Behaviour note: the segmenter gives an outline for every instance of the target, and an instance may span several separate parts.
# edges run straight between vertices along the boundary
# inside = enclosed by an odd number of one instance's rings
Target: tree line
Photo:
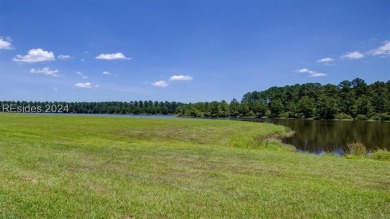
[[[177,108],[176,114],[185,116],[206,117],[267,117],[296,118],[305,119],[309,118],[318,119],[347,119],[364,120],[368,119],[379,120],[390,120],[390,81],[384,82],[377,81],[371,84],[366,84],[364,80],[357,78],[351,81],[345,80],[336,85],[330,84],[322,85],[318,83],[313,83],[297,84],[289,86],[279,87],[274,86],[264,91],[255,91],[246,93],[240,102],[234,98],[229,104],[225,101],[217,102],[202,102],[182,105]]]
[[[264,117],[273,118],[277,117],[282,118],[296,118],[305,119],[309,118],[318,119],[347,119],[364,120],[368,119],[379,120],[390,120],[390,81],[384,82],[379,81],[371,84],[366,84],[364,80],[357,78],[351,81],[345,80],[336,85],[330,84],[322,85],[318,83],[313,83],[297,84],[289,86],[279,87],[274,86],[264,91],[255,91],[246,93],[240,101],[234,99],[229,102],[224,101],[201,102],[184,104],[179,102],[138,101],[122,102],[37,102],[15,101],[1,101],[4,110],[4,105],[29,106],[41,107],[43,109],[49,106],[58,105],[67,106],[67,112],[71,113],[116,114],[174,114],[180,116],[203,117],[253,117],[260,118]]]

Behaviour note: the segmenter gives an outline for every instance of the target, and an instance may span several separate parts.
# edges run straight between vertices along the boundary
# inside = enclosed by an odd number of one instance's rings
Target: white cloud
[[[85,82],[87,83],[77,83],[73,86],[80,88],[91,88],[92,86],[93,85],[89,82]]]
[[[167,87],[168,85],[169,84],[165,81],[158,81],[156,83],[155,81],[152,85],[154,86],[161,87]]]
[[[182,81],[191,80],[193,79],[192,76],[186,75],[175,75],[173,76],[172,76],[167,80],[172,81]],[[157,81],[151,84],[154,86],[161,87],[166,87],[170,84],[167,81],[163,80],[159,81]]]
[[[169,80],[171,81],[184,80],[192,80],[193,78],[191,76],[187,75],[176,75],[172,76]]]
[[[296,70],[297,72],[302,73],[308,73],[308,76],[311,77],[319,77],[326,76],[327,74],[310,70],[306,68],[301,68],[303,69]]]
[[[327,57],[328,58],[323,58],[317,61],[317,62],[322,63],[329,63],[334,61],[334,59]]]
[[[341,58],[352,59],[350,60],[360,59],[364,57],[364,54],[357,51],[353,51],[355,52],[348,52],[342,56],[341,57]]]
[[[297,72],[302,73],[306,73],[310,72],[310,70],[306,68],[302,68],[302,69],[297,70]]]
[[[62,61],[64,61],[68,60],[72,58],[70,55],[61,55],[57,56],[58,59]]]
[[[390,41],[385,41],[383,45],[375,49],[368,51],[367,54],[375,56],[382,55],[389,55],[390,53]]]
[[[113,60],[124,59],[129,60],[132,58],[127,58],[123,53],[119,52],[118,53],[106,54],[101,54],[96,57],[96,59],[105,60]]]
[[[59,77],[60,75],[58,74],[59,70],[50,70],[50,68],[48,67],[44,67],[46,68],[38,69],[32,68],[30,69],[30,73],[37,74],[42,74],[51,76],[55,77]]]
[[[13,58],[13,61],[18,62],[22,62],[31,63],[40,62],[51,61],[55,60],[55,57],[53,53],[54,52],[46,51],[43,50],[39,48],[37,49],[33,49],[29,50],[27,55],[24,56],[20,55],[15,55],[17,56]]]
[[[11,39],[7,38],[7,39],[0,38],[0,50],[3,49],[5,50],[12,49]]]
[[[102,74],[105,75],[111,75],[111,73],[106,71],[103,71]]]
[[[314,73],[310,73],[309,76],[310,77],[322,77],[327,75],[328,74],[317,72],[312,72]]]

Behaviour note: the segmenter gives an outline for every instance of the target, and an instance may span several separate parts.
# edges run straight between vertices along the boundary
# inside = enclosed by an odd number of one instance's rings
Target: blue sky
[[[0,100],[55,101],[117,101],[148,100],[189,102],[240,99],[246,92],[265,90],[272,86],[280,86],[311,82],[338,84],[341,80],[351,80],[357,77],[364,79],[367,83],[390,80],[390,0],[344,1],[302,1],[123,1],[90,1],[0,0]]]

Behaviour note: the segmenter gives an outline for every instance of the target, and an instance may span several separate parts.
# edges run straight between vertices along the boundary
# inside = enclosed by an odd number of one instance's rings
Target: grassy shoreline
[[[258,217],[295,218],[309,217],[324,218],[386,218],[390,213],[390,177],[390,163],[367,159],[344,159],[337,157],[296,153],[274,141],[263,141],[273,136],[287,134],[286,128],[264,123],[251,123],[235,121],[181,119],[158,119],[72,116],[72,117],[33,115],[0,114],[0,216],[6,218],[132,218],[197,218],[201,217],[214,218],[254,218]]]

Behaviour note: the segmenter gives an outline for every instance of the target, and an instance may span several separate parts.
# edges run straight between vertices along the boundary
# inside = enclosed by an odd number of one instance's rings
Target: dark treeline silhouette
[[[368,119],[381,120],[390,120],[390,81],[386,82],[377,82],[367,85],[363,79],[357,78],[351,81],[345,80],[336,85],[330,84],[322,85],[318,83],[314,83],[298,84],[290,86],[278,87],[273,87],[261,92],[257,91],[246,93],[240,103],[234,98],[229,104],[225,101],[217,102],[203,102],[179,106],[176,111],[177,115],[203,117],[225,117],[229,116],[234,117],[271,117],[294,118],[335,119],[347,119],[364,120]]]
[[[175,114],[179,116],[206,117],[270,117],[293,118],[336,119],[347,119],[364,120],[368,119],[381,120],[390,120],[390,81],[384,82],[377,82],[370,84],[366,84],[364,80],[357,78],[351,81],[344,80],[337,85],[330,84],[322,85],[318,83],[313,83],[299,84],[281,87],[272,87],[264,91],[254,91],[245,94],[240,102],[235,98],[229,103],[225,101],[200,102],[185,104],[178,102],[137,101],[125,102],[37,102],[15,101],[1,101],[3,113],[12,108],[16,112],[15,106],[20,106],[39,107],[44,112],[53,112],[61,107],[67,109],[59,112],[79,113],[110,114]],[[22,112],[30,112],[31,108]]]

